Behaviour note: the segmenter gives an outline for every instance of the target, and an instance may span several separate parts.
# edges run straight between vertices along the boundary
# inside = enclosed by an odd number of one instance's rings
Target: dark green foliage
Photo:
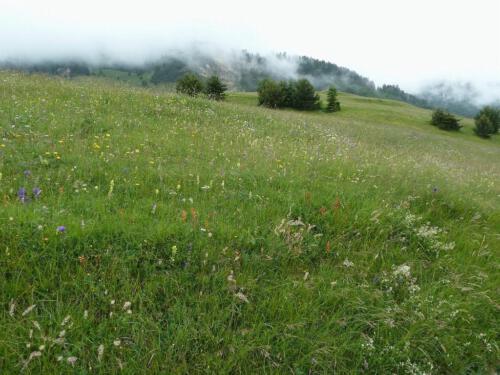
[[[326,111],[329,112],[333,112],[340,111],[340,103],[337,99],[337,91],[335,87],[331,86],[328,91],[327,96],[327,106]]]
[[[477,125],[477,121],[483,116],[484,116],[489,119],[490,123],[491,121],[492,130],[491,134],[493,134],[498,133],[500,126],[500,110],[490,106],[484,106],[479,112],[476,116],[475,118],[476,122],[476,127]],[[484,120],[481,121],[484,122]]]
[[[218,76],[213,75],[208,79],[206,83],[205,92],[209,99],[216,100],[224,100],[226,95],[225,92],[227,90],[227,86],[220,80]]]
[[[320,108],[320,99],[318,94],[316,94],[315,90],[311,83],[306,79],[300,79],[294,84],[293,108],[304,110],[314,110]]]
[[[278,82],[271,79],[265,79],[259,83],[258,90],[258,104],[272,108],[282,108],[287,107],[302,110],[314,110],[320,108],[320,99],[313,86],[308,80],[304,79],[296,81],[282,81]]]
[[[177,93],[180,93],[195,97],[196,96],[203,91],[203,84],[201,80],[195,74],[191,73],[187,73],[177,81],[176,85],[176,89]]]
[[[186,63],[178,59],[173,58],[164,63],[160,65],[156,65],[153,70],[153,73],[151,77],[151,83],[156,84],[174,82],[184,75],[188,73],[189,71]]]
[[[443,130],[458,130],[462,127],[459,123],[459,120],[455,116],[448,112],[440,109],[436,109],[432,115],[431,124]]]
[[[425,108],[430,107],[426,100],[413,95],[409,94],[404,91],[397,85],[385,85],[385,84],[381,87],[377,88],[377,93],[379,97],[390,99],[398,100],[402,101],[418,106]]]
[[[486,114],[482,114],[478,117],[476,117],[475,121],[475,125],[474,132],[479,136],[484,138],[488,138],[495,132],[495,128],[492,121],[491,120]]]
[[[257,89],[258,95],[258,104],[266,107],[273,108],[280,108],[284,107],[286,96],[283,86],[279,83],[271,79],[263,79],[259,84]]]

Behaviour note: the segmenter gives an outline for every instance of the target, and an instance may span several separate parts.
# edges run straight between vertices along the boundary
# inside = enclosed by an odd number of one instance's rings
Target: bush
[[[475,118],[476,122],[476,129],[477,127],[477,121],[483,116],[484,116],[490,120],[492,128],[493,129],[491,133],[492,134],[498,133],[500,128],[500,109],[496,109],[490,106],[484,106],[476,116]],[[481,121],[484,122],[484,120]]]
[[[187,73],[178,80],[176,84],[176,89],[177,93],[189,95],[194,97],[203,91],[203,83],[196,75],[191,73]]]
[[[331,86],[328,91],[327,96],[327,106],[326,111],[329,112],[333,112],[340,111],[340,104],[338,100],[337,99],[337,91],[335,87]]]
[[[294,86],[293,108],[304,110],[312,110],[320,108],[320,99],[318,94],[316,94],[315,90],[311,83],[306,79],[301,79],[296,82]]]
[[[485,114],[483,114],[478,117],[476,117],[475,121],[475,125],[474,132],[479,136],[485,138],[489,138],[491,134],[495,134],[495,128],[492,121],[491,121],[490,117]]]
[[[257,89],[258,95],[258,104],[264,106],[271,108],[280,108],[285,106],[286,98],[286,94],[284,90],[284,86],[282,84],[270,79],[263,79],[259,84]]]
[[[455,116],[448,112],[440,109],[436,109],[432,115],[431,124],[443,130],[458,130],[462,127],[459,123],[459,120]]]
[[[225,92],[227,90],[227,86],[224,84],[222,82],[217,76],[213,75],[207,81],[206,85],[205,92],[209,99],[216,100],[224,100],[226,95]]]

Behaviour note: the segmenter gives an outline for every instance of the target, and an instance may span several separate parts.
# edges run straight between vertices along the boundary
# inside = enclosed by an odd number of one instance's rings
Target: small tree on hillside
[[[477,120],[482,116],[483,116],[487,117],[490,121],[492,126],[492,134],[498,133],[498,132],[500,128],[500,109],[496,109],[490,106],[484,106],[476,116],[475,118],[477,124]]]
[[[337,99],[337,91],[335,87],[331,86],[328,91],[327,96],[327,106],[326,111],[329,112],[333,112],[340,111],[340,103]]]
[[[264,106],[271,108],[279,108],[283,107],[286,99],[285,94],[283,90],[283,86],[271,79],[265,79],[260,81],[257,89],[258,95],[258,104]]]
[[[320,99],[318,94],[316,94],[315,90],[311,83],[306,79],[302,79],[295,82],[294,99],[293,107],[297,109],[306,110],[312,110],[320,108]]]
[[[282,105],[284,107],[289,107],[293,108],[294,106],[295,92],[295,82],[291,80],[289,81],[280,81],[279,84],[281,92],[282,98],[283,98]]]
[[[459,123],[459,120],[455,116],[448,112],[440,109],[436,109],[432,115],[431,124],[443,130],[458,130],[462,127]]]
[[[489,138],[491,134],[495,133],[495,128],[491,120],[486,114],[482,114],[481,116],[475,118],[475,125],[474,132],[479,136],[485,138]]]
[[[205,92],[209,99],[218,100],[224,100],[226,95],[225,92],[227,90],[227,86],[220,80],[218,76],[213,75],[207,80],[206,85]]]
[[[177,93],[185,94],[191,96],[195,97],[196,96],[203,91],[203,84],[199,77],[192,73],[187,73],[179,79],[176,83],[176,89]]]

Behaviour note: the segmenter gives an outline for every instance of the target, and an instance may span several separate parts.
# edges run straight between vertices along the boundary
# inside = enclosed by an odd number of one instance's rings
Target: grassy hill
[[[498,367],[498,260],[500,244],[500,139],[482,140],[472,134],[472,120],[465,119],[461,133],[445,133],[428,124],[431,112],[398,102],[340,94],[342,112],[331,114],[257,108],[255,94],[232,93],[225,104],[114,84],[96,79],[67,80],[3,72],[0,76],[0,194],[1,198],[0,224],[0,367],[1,373],[124,373],[402,373],[491,373]]]

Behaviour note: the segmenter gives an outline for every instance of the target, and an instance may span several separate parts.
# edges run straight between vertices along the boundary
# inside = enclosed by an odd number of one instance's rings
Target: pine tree
[[[319,95],[317,95],[314,88],[310,82],[306,79],[300,79],[295,83],[294,92],[294,100],[293,107],[297,109],[304,110],[312,110],[320,108],[320,100]]]
[[[195,74],[191,73],[187,73],[177,81],[176,85],[176,89],[177,93],[180,93],[195,97],[203,90],[203,83]]]
[[[333,112],[340,111],[340,103],[337,99],[337,91],[335,87],[331,86],[328,91],[327,96],[327,106],[326,111],[329,112]]]
[[[227,86],[220,80],[218,76],[212,75],[207,81],[206,85],[205,92],[209,99],[216,100],[224,100],[226,95],[225,92],[227,90]]]
[[[498,133],[498,132],[500,128],[500,109],[497,109],[490,106],[484,106],[476,116],[475,119],[477,120],[483,115],[489,119],[493,128],[493,130],[492,134]]]
[[[478,117],[476,117],[475,121],[475,125],[474,132],[479,136],[485,138],[489,138],[491,134],[495,133],[495,128],[491,120],[486,114],[483,114]]]

